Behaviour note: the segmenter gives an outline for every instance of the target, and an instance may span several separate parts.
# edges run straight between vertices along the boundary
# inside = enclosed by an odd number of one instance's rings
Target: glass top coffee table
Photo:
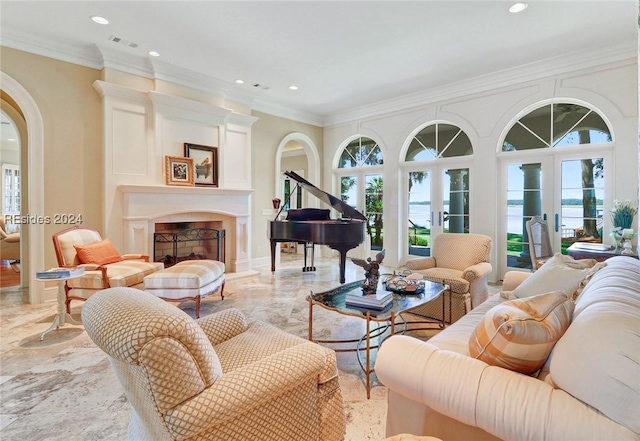
[[[445,328],[445,297],[443,293],[450,288],[444,284],[423,280],[425,288],[418,293],[414,292],[403,293],[396,290],[393,295],[393,301],[382,310],[371,309],[352,306],[346,304],[346,295],[351,292],[355,293],[361,291],[362,280],[345,284],[325,292],[311,293],[307,298],[309,305],[309,340],[321,344],[341,346],[347,344],[354,344],[347,348],[342,347],[332,348],[337,352],[356,352],[360,366],[365,374],[367,398],[370,398],[370,377],[374,370],[371,366],[371,350],[379,347],[382,341],[372,345],[371,339],[382,338],[386,332],[390,331],[387,336],[407,332],[409,324],[421,324],[421,327],[411,330],[440,329]],[[365,334],[359,338],[338,340],[314,339],[313,334],[313,306],[319,306],[325,309],[344,315],[357,317],[365,320],[366,324]],[[406,321],[402,314],[409,312],[413,308],[439,298],[442,302],[442,320],[435,320]],[[378,325],[372,330],[370,322],[374,322]],[[384,280],[385,276],[392,276],[383,274],[380,279]],[[400,323],[395,322],[399,317]],[[364,361],[362,355],[364,351]]]

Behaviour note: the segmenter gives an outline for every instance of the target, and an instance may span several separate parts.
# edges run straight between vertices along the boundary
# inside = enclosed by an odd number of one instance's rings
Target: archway
[[[275,163],[275,194],[278,195],[282,194],[281,179],[283,170],[281,169],[282,155],[285,147],[289,142],[294,141],[301,145],[307,158],[308,175],[305,179],[319,187],[320,166],[319,155],[316,147],[313,141],[305,134],[295,132],[289,134],[283,138],[278,147],[276,152]],[[311,201],[311,205],[316,206],[315,201]]]
[[[25,119],[27,127],[27,162],[23,165],[26,172],[27,203],[23,210],[23,214],[36,215],[44,214],[44,128],[42,116],[32,96],[15,80],[5,73],[0,71],[0,87],[2,91],[12,98],[19,107]],[[29,303],[40,303],[44,300],[44,286],[40,283],[31,283],[35,278],[35,271],[44,269],[44,224],[27,224],[22,226],[22,230],[27,246],[23,250],[27,255],[22,270],[27,274],[23,286],[29,288]]]

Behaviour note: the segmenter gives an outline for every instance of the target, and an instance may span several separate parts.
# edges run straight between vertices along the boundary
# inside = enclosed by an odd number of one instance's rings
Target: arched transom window
[[[338,163],[338,168],[349,168],[383,164],[383,157],[379,146],[375,141],[367,137],[358,137],[350,142],[343,150]]]
[[[435,123],[424,128],[415,135],[408,148],[405,161],[417,161],[471,155],[473,151],[470,139],[459,127],[451,124],[439,123]]]
[[[590,144],[606,143],[612,141],[611,131],[604,120],[597,112],[582,105],[562,102],[544,105],[528,113],[517,121],[507,134],[503,143],[502,152],[546,148],[556,148]]]

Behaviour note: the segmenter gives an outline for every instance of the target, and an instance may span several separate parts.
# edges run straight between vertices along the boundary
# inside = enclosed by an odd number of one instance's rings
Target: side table
[[[57,299],[57,306],[58,311],[53,322],[50,327],[41,334],[40,340],[43,341],[46,334],[68,323],[74,325],[82,325],[82,323],[77,321],[68,313],[67,314],[65,304],[66,296],[64,286],[66,281],[80,276],[76,276],[57,278],[37,278],[34,280],[41,282],[56,282],[58,286]]]
[[[603,261],[611,257],[623,255],[638,259],[638,247],[632,247],[631,254],[622,254],[622,250],[613,247],[607,248],[601,244],[594,244],[588,243],[576,242],[567,248],[567,254],[575,259],[594,259],[598,261]]]

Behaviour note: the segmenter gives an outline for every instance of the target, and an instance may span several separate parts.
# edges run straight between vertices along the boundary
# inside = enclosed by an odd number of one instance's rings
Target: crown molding
[[[560,56],[552,57],[542,60],[452,83],[439,87],[431,88],[424,91],[374,103],[359,107],[324,118],[321,126],[326,127],[369,118],[438,102],[462,97],[549,77],[633,59],[638,60],[638,49],[636,44],[622,44],[615,46],[578,52]]]
[[[9,29],[5,26],[0,26],[0,44],[3,46],[42,56],[83,66],[100,70],[102,67],[102,61],[101,56],[95,45],[84,46],[60,41],[56,41],[37,37],[31,34]]]
[[[219,96],[246,106],[256,111],[320,127],[332,126],[426,105],[436,102],[458,98],[540,79],[627,60],[638,59],[638,46],[631,43],[583,51],[554,57],[452,83],[403,96],[376,102],[327,116],[295,110],[286,106],[258,98],[253,94],[238,90],[235,84],[154,59],[134,56],[100,46],[80,46],[65,42],[47,40],[5,28],[0,28],[0,45],[100,70],[106,67],[147,78],[162,80]]]
[[[252,110],[292,120],[303,123],[321,127],[324,125],[324,119],[322,116],[305,112],[294,110],[293,109],[270,102],[259,100],[254,100]]]

